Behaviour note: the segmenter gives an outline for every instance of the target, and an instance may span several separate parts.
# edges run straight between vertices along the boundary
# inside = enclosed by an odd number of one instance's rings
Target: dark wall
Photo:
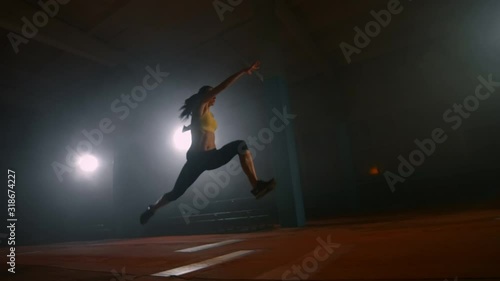
[[[326,76],[301,82],[292,87],[294,109],[300,117],[297,121],[297,133],[306,206],[309,216],[315,216],[373,209],[410,208],[482,201],[497,197],[498,180],[493,176],[499,172],[500,164],[497,159],[500,151],[500,117],[498,113],[500,87],[478,105],[459,126],[455,121],[445,120],[442,115],[455,104],[462,104],[465,98],[474,94],[479,81],[478,76],[487,77],[491,74],[494,81],[500,81],[499,56],[500,39],[496,31],[498,21],[494,16],[492,2],[483,2],[463,7],[461,12],[469,16],[454,27],[454,33],[442,34],[386,52],[379,56],[338,68],[336,80]],[[385,177],[387,171],[398,174],[399,154],[406,159],[417,147],[414,141],[430,138],[435,128],[442,128],[447,136],[446,142],[436,145],[435,151],[428,156],[403,183],[396,183],[394,193],[387,183]],[[351,175],[346,166],[351,166],[356,186],[351,186],[342,179]],[[350,140],[348,145],[342,143],[338,133],[347,125],[346,137]],[[352,166],[348,158],[338,157],[343,152],[352,155]],[[379,168],[379,175],[369,175],[372,167]],[[430,19],[423,17],[412,19],[417,22]],[[373,40],[391,40],[387,36]],[[444,19],[438,24],[449,25]],[[458,115],[452,112],[448,117]]]

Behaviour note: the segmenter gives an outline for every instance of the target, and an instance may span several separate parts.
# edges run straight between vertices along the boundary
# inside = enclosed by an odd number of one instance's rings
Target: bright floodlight
[[[183,127],[179,127],[175,132],[173,136],[173,140],[175,148],[181,151],[185,151],[188,150],[191,144],[191,135],[189,131],[187,131],[183,133],[182,131]]]
[[[94,156],[90,155],[83,155],[79,160],[78,164],[79,166],[83,171],[90,172],[94,171],[97,167],[98,166],[98,162],[96,158]]]

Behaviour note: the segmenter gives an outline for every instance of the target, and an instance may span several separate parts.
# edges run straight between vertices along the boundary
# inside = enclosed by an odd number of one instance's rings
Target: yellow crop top
[[[201,129],[205,131],[212,132],[213,134],[217,128],[217,123],[212,113],[208,110],[200,117],[200,125]]]

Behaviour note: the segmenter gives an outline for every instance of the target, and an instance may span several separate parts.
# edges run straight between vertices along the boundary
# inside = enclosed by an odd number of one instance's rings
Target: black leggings
[[[174,186],[173,190],[165,194],[164,197],[170,202],[175,200],[185,193],[185,192],[196,180],[204,171],[216,169],[228,163],[234,156],[244,154],[248,148],[246,143],[242,139],[228,143],[219,150],[215,149],[207,151],[197,152],[187,151],[187,161],[183,167]]]

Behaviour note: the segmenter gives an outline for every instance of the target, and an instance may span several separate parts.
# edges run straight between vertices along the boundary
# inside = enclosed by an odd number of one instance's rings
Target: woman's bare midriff
[[[193,130],[191,131],[192,135],[192,144],[189,150],[192,151],[206,151],[211,150],[216,148],[215,143],[215,134],[212,132],[205,131],[201,130]]]

